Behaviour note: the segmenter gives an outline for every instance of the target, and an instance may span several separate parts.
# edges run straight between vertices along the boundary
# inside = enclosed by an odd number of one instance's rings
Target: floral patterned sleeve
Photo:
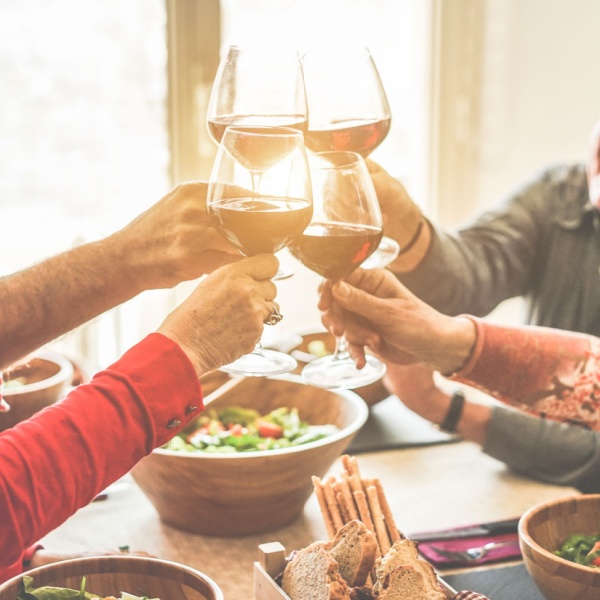
[[[584,334],[533,326],[513,327],[499,325],[468,316],[475,324],[477,331],[477,340],[469,361],[459,372],[453,375],[453,379],[478,388],[504,402],[531,414],[580,425],[600,432],[600,339]]]

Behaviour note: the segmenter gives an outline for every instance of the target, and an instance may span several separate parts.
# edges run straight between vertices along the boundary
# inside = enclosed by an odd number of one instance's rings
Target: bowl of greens
[[[191,532],[216,536],[239,536],[270,531],[287,525],[299,517],[313,489],[312,476],[323,477],[368,418],[368,408],[360,397],[348,390],[327,390],[308,386],[297,374],[272,378],[245,378],[231,379],[205,399],[205,412],[168,444],[154,451],[132,469],[133,478],[155,507],[162,521],[172,526]]]
[[[80,558],[67,560],[49,564],[36,568],[14,577],[0,585],[0,600],[90,600],[97,598],[113,597],[119,600],[223,600],[223,593],[214,581],[196,569],[174,562],[150,557],[117,555]]]
[[[519,523],[519,540],[525,566],[540,591],[547,600],[600,600],[600,494],[583,494],[578,496],[567,497],[538,505],[532,508],[523,515]]]

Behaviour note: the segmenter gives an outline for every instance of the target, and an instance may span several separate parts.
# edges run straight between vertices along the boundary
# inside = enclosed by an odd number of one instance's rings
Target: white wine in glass
[[[371,53],[368,48],[361,45],[344,44],[333,46],[323,46],[307,51],[302,57],[305,86],[309,110],[309,118],[305,141],[307,148],[314,152],[333,151],[351,151],[366,157],[378,147],[388,135],[391,124],[391,113],[386,93]],[[396,241],[383,236],[380,246],[362,267],[367,268],[382,268],[394,260],[400,249]]]
[[[207,208],[212,225],[246,257],[266,252],[273,254],[285,247],[305,230],[312,217],[312,196],[310,175],[302,132],[291,128],[259,127],[228,127],[224,132],[210,177],[207,195]],[[263,348],[259,344],[253,352],[222,368],[224,371],[236,374],[260,376],[281,374],[292,370],[298,365],[290,355]]]
[[[356,152],[320,152],[309,156],[313,193],[313,215],[310,225],[290,243],[287,250],[307,267],[322,276],[335,282],[349,275],[375,252],[382,238],[382,217],[373,185],[364,159]],[[367,365],[359,370],[349,355],[344,338],[337,338],[335,354],[312,361],[304,367],[302,374],[307,382],[318,387],[331,388],[354,388],[364,386],[381,378],[385,373],[385,365],[376,357],[367,354]]]

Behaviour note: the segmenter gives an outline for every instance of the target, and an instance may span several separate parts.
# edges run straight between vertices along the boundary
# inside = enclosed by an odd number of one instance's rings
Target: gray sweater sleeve
[[[483,448],[485,453],[501,461],[514,470],[536,479],[558,485],[572,486],[585,493],[600,493],[600,432],[591,431],[578,426],[561,423],[532,416],[513,409],[499,406],[493,409],[488,428],[487,438]]]

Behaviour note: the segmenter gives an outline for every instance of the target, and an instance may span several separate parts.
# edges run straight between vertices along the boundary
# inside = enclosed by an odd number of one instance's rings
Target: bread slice
[[[390,582],[401,574],[396,575],[392,579],[392,572],[401,567],[409,566],[422,577],[418,578],[412,574],[403,576],[407,580],[411,578],[420,582],[421,592],[421,598],[429,600],[445,600],[446,596],[439,584],[433,566],[419,557],[417,544],[409,539],[403,538],[396,541],[386,555],[377,561],[376,568],[376,592],[380,596],[386,589],[391,587]]]
[[[350,590],[346,582],[339,573],[339,565],[329,552],[323,548],[324,544],[320,542],[316,542],[296,552],[284,570],[281,587],[291,600],[350,600]]]
[[[378,546],[376,536],[360,520],[352,520],[340,528],[332,541],[324,545],[324,549],[328,551],[338,563],[340,574],[350,588],[362,586],[366,583],[370,572],[374,567],[378,552]]]
[[[387,574],[385,580],[381,582],[378,600],[446,600],[446,595],[440,591],[430,589],[425,577],[422,572],[418,571],[415,567],[408,565],[403,565],[395,568]]]

